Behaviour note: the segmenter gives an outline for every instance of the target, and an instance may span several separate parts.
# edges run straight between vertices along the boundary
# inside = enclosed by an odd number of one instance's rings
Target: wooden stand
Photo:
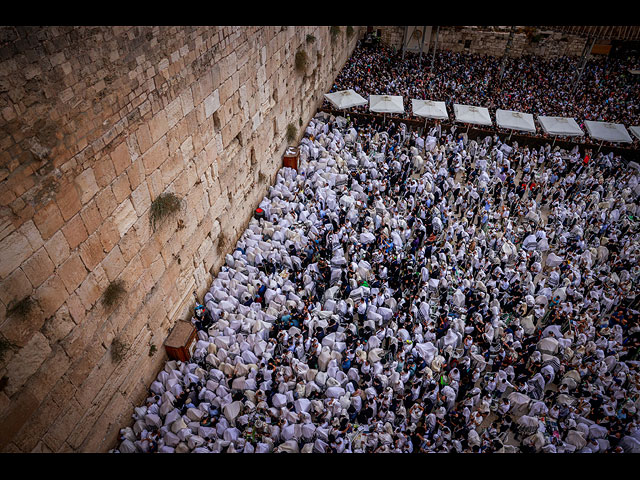
[[[168,357],[173,360],[179,360],[184,362],[188,361],[191,357],[195,348],[197,331],[194,325],[190,322],[179,320],[176,324],[166,340],[164,344]]]
[[[283,157],[283,166],[298,170],[299,158],[300,155],[299,148],[295,147],[288,147]]]

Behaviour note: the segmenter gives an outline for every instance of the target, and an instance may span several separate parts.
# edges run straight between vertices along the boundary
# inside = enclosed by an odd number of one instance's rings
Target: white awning
[[[584,121],[585,125],[589,134],[593,139],[617,143],[631,143],[632,140],[624,125],[606,122],[592,121]]]
[[[633,135],[639,139],[640,139],[640,126],[630,126],[629,129]]]
[[[328,101],[338,109],[345,109],[357,106],[365,105],[369,102],[367,100],[352,89],[347,89],[349,90],[344,90],[326,94],[323,95]]]
[[[379,95],[370,95],[369,99],[370,109],[371,111],[381,113],[403,113],[404,111],[403,96]]]
[[[465,105],[454,104],[454,113],[457,121],[463,123],[486,125],[492,125],[492,123],[488,109],[484,107],[471,106]]]
[[[530,132],[535,132],[536,130],[533,115],[531,114],[514,111],[497,109],[496,112],[496,122],[499,127],[514,130]]]
[[[561,136],[584,136],[584,133],[575,120],[575,119],[568,117],[560,117],[538,116],[537,119],[546,133]]]
[[[412,110],[413,114],[421,117],[439,119],[449,119],[445,102],[417,99],[412,99]]]

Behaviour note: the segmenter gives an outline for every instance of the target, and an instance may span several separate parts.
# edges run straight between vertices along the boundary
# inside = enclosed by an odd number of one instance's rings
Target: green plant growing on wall
[[[154,355],[156,353],[157,349],[157,348],[155,344],[151,344],[153,345],[150,345],[149,354],[148,354],[150,357]]]
[[[130,347],[127,343],[118,338],[114,338],[111,345],[111,356],[113,360],[118,364],[125,356]]]
[[[218,241],[217,250],[218,254],[221,255],[223,254],[226,247],[227,241],[227,235],[223,232],[221,232],[218,237]]]
[[[295,67],[297,71],[301,73],[305,71],[308,63],[308,58],[306,52],[303,50],[298,50],[295,56]]]
[[[182,203],[181,199],[175,193],[170,192],[160,194],[151,204],[150,211],[150,223],[154,231],[155,231],[158,224],[165,219],[180,210]]]
[[[33,310],[35,303],[31,297],[27,296],[16,303],[10,308],[8,312],[8,316],[12,316],[14,315],[22,319],[26,319],[30,314]]]
[[[337,41],[339,33],[340,33],[340,27],[338,26],[331,26],[330,28],[331,42],[334,43]]]
[[[0,337],[0,361],[3,360],[5,354],[14,347],[13,343],[12,343],[4,337]]]
[[[297,130],[295,126],[291,123],[290,122],[287,126],[286,133],[286,138],[289,143],[291,143],[296,140],[297,134]]]
[[[311,34],[307,34],[306,37],[306,43],[309,44],[313,43],[316,41],[316,37],[315,36]]]
[[[126,292],[125,285],[123,280],[115,280],[110,282],[105,291],[102,298],[102,304],[107,308],[117,304],[123,297]]]
[[[347,26],[346,31],[347,36],[349,39],[353,36],[354,32],[354,28],[351,26]]]

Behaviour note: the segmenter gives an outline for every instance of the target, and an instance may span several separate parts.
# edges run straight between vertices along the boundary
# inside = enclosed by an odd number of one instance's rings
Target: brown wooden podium
[[[190,322],[179,320],[176,324],[166,340],[164,344],[168,357],[173,360],[188,361],[191,357],[195,348],[197,331],[195,326]]]
[[[299,159],[300,153],[298,147],[288,147],[283,157],[283,166],[298,170]]]

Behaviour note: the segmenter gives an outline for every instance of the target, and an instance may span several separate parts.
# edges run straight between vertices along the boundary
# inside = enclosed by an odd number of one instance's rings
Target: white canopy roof
[[[492,125],[492,123],[488,109],[484,107],[471,106],[465,105],[454,104],[454,113],[457,121],[465,123],[484,125]]]
[[[365,105],[369,102],[367,100],[352,89],[347,89],[349,90],[344,90],[326,94],[323,94],[325,98],[338,109],[343,109],[350,108],[356,106]]]
[[[624,125],[605,122],[593,121],[584,121],[585,125],[590,136],[595,139],[605,141],[617,143],[629,143],[633,142]]]
[[[537,116],[537,119],[545,132],[553,135],[568,136],[584,136],[584,133],[577,123],[574,118],[566,117]]]
[[[533,115],[531,114],[514,111],[497,109],[496,112],[496,122],[499,127],[513,130],[517,130],[531,132],[535,132],[536,130]]]
[[[640,126],[630,126],[629,129],[633,135],[640,139]]]
[[[404,109],[403,96],[379,95],[370,95],[369,99],[370,109],[372,111],[380,113],[403,113]]]
[[[445,102],[417,99],[412,99],[412,110],[413,114],[419,116],[427,118],[444,119],[448,119],[449,117],[447,111]]]

